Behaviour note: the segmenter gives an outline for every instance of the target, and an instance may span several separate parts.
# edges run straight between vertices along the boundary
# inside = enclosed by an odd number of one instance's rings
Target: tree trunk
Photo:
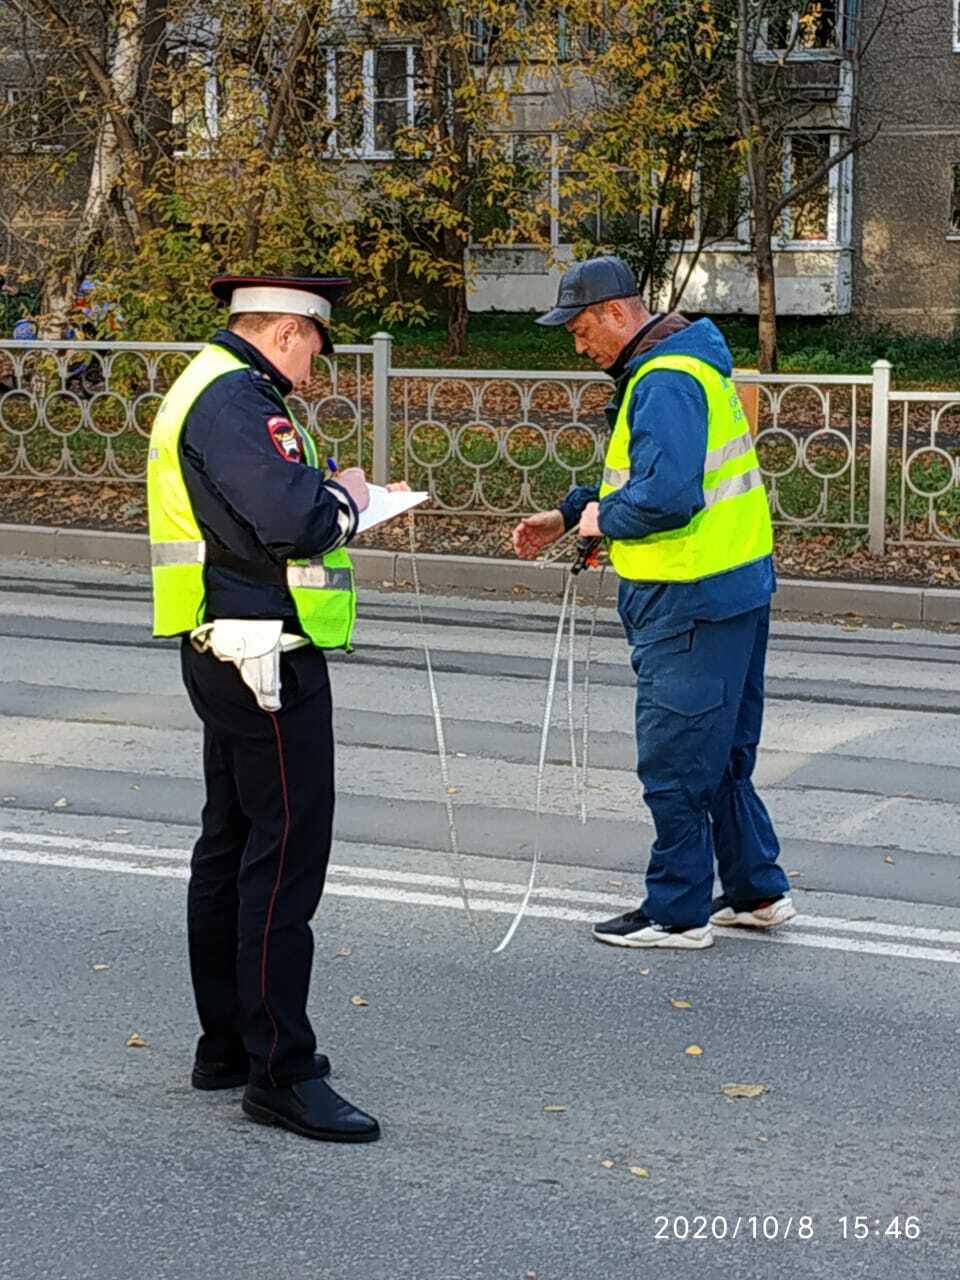
[[[146,0],[133,0],[119,9],[115,39],[107,71],[95,61],[88,45],[80,46],[81,61],[88,63],[103,100],[103,112],[95,141],[83,211],[69,249],[52,261],[42,283],[40,337],[61,338],[67,326],[68,314],[97,247],[105,235],[112,209],[119,209],[131,241],[136,241],[140,228],[141,211],[130,192],[139,193],[142,185],[142,168],[131,128],[135,119],[142,58]],[[58,14],[58,24],[64,26],[66,20]]]
[[[737,0],[738,23],[736,65],[737,110],[742,140],[746,143],[745,157],[753,217],[752,244],[758,292],[758,325],[759,369],[763,372],[775,372],[777,368],[777,351],[775,273],[771,241],[772,228],[771,195],[767,158],[767,140],[761,107],[754,80],[756,42],[759,30],[756,13],[745,0]]]
[[[467,349],[468,311],[466,285],[464,280],[446,290],[447,302],[447,345],[445,354],[450,357],[465,355]]]
[[[773,257],[768,245],[765,253],[758,253],[756,270],[758,293],[758,346],[759,350],[758,367],[761,372],[776,373],[778,368],[777,319]]]
[[[761,372],[776,372],[778,367],[776,284],[775,271],[767,204],[764,198],[761,208],[755,208],[755,222],[756,228],[754,250],[758,303],[758,367]]]

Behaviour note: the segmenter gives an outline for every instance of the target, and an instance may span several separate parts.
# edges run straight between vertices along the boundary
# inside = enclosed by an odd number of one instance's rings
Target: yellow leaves
[[[103,972],[109,970],[111,966],[105,963],[94,963],[92,967],[94,972]]]
[[[649,1172],[647,1168],[639,1166],[631,1166],[628,1171],[634,1176],[643,1179],[649,1178]]]
[[[342,946],[337,951],[335,956],[339,958],[348,957],[352,954],[352,949],[347,946]]]
[[[64,797],[60,797],[54,802],[53,807],[57,809],[65,809],[68,805],[68,800]]]
[[[651,971],[649,968],[642,968],[638,970],[639,976],[649,976]]]
[[[544,1113],[566,1113],[568,1110],[568,1106],[564,1104],[548,1104],[543,1107]]]
[[[692,1009],[692,1004],[689,1000],[685,999],[671,998],[671,1004],[673,1008],[686,1010],[688,1009]]]
[[[704,1051],[703,1048],[696,1044],[688,1045],[684,1051],[687,1056],[696,1057],[702,1056]]]
[[[367,1007],[368,1003],[366,999],[358,994],[351,997],[351,1003],[357,1007]]]
[[[600,1161],[600,1166],[605,1169],[611,1169],[615,1167],[615,1162],[608,1158],[606,1158]]]
[[[138,1033],[134,1032],[128,1039],[126,1043],[126,1047],[131,1048],[139,1048],[148,1047],[148,1042]]]
[[[769,1086],[762,1084],[738,1083],[728,1083],[720,1086],[720,1091],[724,1096],[734,1099],[752,1099],[760,1097],[769,1092]]]

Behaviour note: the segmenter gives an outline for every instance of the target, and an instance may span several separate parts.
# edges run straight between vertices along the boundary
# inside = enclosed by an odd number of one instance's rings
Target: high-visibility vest
[[[150,436],[147,471],[148,515],[154,606],[154,635],[170,636],[191,631],[204,621],[206,545],[192,506],[180,463],[179,441],[189,411],[203,391],[224,374],[249,366],[226,350],[211,343],[200,352],[174,382],[159,407]],[[337,549],[318,558],[287,560],[286,580],[304,635],[320,648],[348,648],[356,615],[356,595],[352,563],[345,549]],[[307,465],[318,467],[317,449],[310,435],[299,427],[278,395],[278,403],[289,416],[300,437]]]
[[[630,478],[630,431],[629,408],[634,391],[643,377],[657,370],[685,372],[695,378],[704,391],[709,412],[703,486],[705,505],[686,526],[636,539],[610,539],[610,561],[621,578],[638,581],[696,581],[766,557],[773,549],[773,534],[767,498],[749,426],[733,382],[703,360],[681,355],[655,357],[641,366],[626,388],[606,453],[600,499],[626,485]]]

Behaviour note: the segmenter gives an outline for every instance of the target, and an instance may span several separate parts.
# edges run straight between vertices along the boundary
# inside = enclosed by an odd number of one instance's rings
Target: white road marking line
[[[28,845],[139,857],[150,860],[159,859],[189,860],[191,849],[147,846],[115,841],[41,833],[23,833],[11,830],[0,830],[0,847]],[[791,925],[792,929],[837,931],[960,946],[960,931],[886,922],[804,914]],[[331,876],[441,889],[458,887],[458,880],[451,876],[342,864],[331,864],[328,871]],[[600,892],[544,886],[538,886],[534,896],[549,900],[592,903],[611,910],[635,907],[639,899]],[[524,886],[516,883],[471,878],[466,880],[467,888],[474,891],[519,896],[524,892]]]
[[[744,929],[728,931],[738,939],[774,945],[793,945],[842,951],[850,953],[900,959],[960,963],[960,952],[941,948],[909,946],[828,934],[804,935],[787,930],[768,935]],[[0,861],[29,865],[187,880],[190,870],[183,862],[158,865],[73,854],[63,854],[37,849],[19,850],[3,846],[0,850]],[[331,896],[369,899],[400,904],[464,910],[463,901],[457,897],[393,887],[385,884],[374,885],[339,883],[335,880],[328,883],[325,892]],[[597,913],[540,903],[531,903],[528,912],[532,917],[580,923],[593,923]],[[515,903],[496,898],[477,898],[471,902],[472,910],[511,915],[515,910]],[[717,930],[721,940],[725,931]],[[486,885],[496,882],[477,882]]]
[[[943,930],[927,927],[902,925],[896,923],[825,916],[815,916],[805,914],[795,920],[790,927],[808,929],[839,929],[846,932],[915,939],[950,944],[960,944],[960,931],[952,930]]]

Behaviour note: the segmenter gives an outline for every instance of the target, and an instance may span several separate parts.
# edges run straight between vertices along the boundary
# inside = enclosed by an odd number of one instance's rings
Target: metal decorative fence
[[[390,335],[376,334],[369,345],[343,346],[320,364],[308,391],[290,396],[291,408],[325,454],[335,454],[341,466],[360,462],[379,483],[400,475],[432,494],[426,512],[507,518],[552,505],[569,486],[598,480],[609,427],[604,413],[610,382],[601,374],[542,371],[394,368]],[[890,364],[880,360],[870,376],[736,374],[743,394],[755,393],[757,449],[776,524],[783,528],[844,531],[867,536],[874,555],[887,543],[960,546],[960,393],[892,391]],[[150,424],[161,397],[200,344],[0,342],[0,478],[143,481]]]

